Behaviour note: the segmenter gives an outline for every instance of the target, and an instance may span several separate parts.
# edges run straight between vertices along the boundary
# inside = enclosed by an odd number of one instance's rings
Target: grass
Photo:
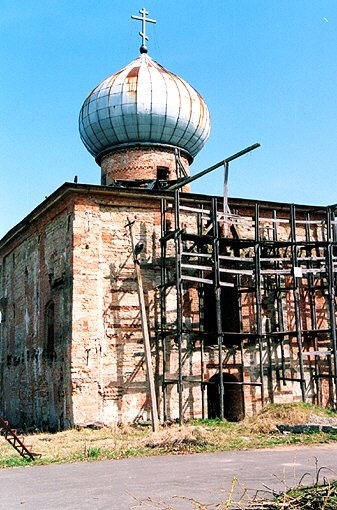
[[[192,420],[181,426],[177,424],[162,427],[158,433],[153,433],[149,427],[127,426],[104,428],[99,430],[85,429],[78,430],[74,429],[53,434],[49,433],[37,433],[26,437],[26,443],[33,444],[33,451],[41,453],[43,457],[35,460],[33,464],[66,463],[80,461],[87,461],[167,454],[177,454],[273,447],[283,445],[305,445],[323,443],[337,440],[337,434],[329,433],[283,434],[278,431],[276,424],[305,424],[314,417],[323,418],[337,417],[335,413],[306,404],[286,404],[282,405],[269,405],[258,414],[239,423],[216,420]],[[0,467],[24,466],[32,463],[21,458],[4,439],[0,437]]]

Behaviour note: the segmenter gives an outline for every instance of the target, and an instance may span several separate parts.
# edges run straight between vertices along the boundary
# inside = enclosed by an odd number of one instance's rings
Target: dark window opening
[[[1,298],[0,299],[0,322],[2,323],[6,322],[7,307],[8,303],[8,298],[4,297],[3,297]]]
[[[222,332],[227,333],[236,333],[240,332],[239,294],[236,287],[223,286],[225,287],[221,287],[221,310]],[[210,334],[205,337],[205,345],[213,345],[217,343],[216,332],[217,334],[216,305],[215,294],[213,285],[206,285],[204,292],[204,318],[203,322],[204,326],[204,331]],[[229,347],[237,344],[237,340],[235,336],[225,335],[223,340],[223,344]]]
[[[48,359],[52,361],[55,360],[56,355],[55,350],[55,308],[53,302],[49,302],[46,306],[45,313],[45,354]]]
[[[68,214],[67,221],[67,230],[69,231],[71,229],[72,219],[72,214],[70,214],[72,213]]]
[[[163,181],[168,180],[169,174],[169,168],[165,166],[157,166],[157,180],[159,180]]]
[[[223,398],[224,412],[224,418],[234,422],[241,421],[244,417],[244,411],[242,385],[236,376],[232,374],[223,373],[223,384],[224,394]],[[215,374],[208,382],[207,388],[208,410],[208,419],[220,418],[220,374]]]

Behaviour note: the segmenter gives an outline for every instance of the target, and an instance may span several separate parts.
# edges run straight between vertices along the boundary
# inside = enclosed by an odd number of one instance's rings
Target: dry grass
[[[209,443],[209,438],[206,432],[201,427],[191,426],[186,426],[181,427],[162,428],[159,432],[152,434],[143,441],[144,446],[153,449],[171,449],[174,451],[180,451],[184,449],[188,449],[191,447],[206,447]]]
[[[130,455],[135,454],[132,450],[138,447],[142,439],[149,431],[133,427],[118,427],[104,428],[99,430],[85,429],[78,430],[74,429],[56,433],[38,433],[25,436],[25,444],[33,444],[33,451],[42,454],[41,460],[33,461],[37,463],[71,462],[95,459],[128,457],[128,451]],[[13,456],[19,457],[12,448],[4,439],[0,440],[0,465],[6,465],[6,460],[13,458]]]
[[[277,433],[277,424],[290,425],[304,425],[309,423],[315,416],[322,417],[330,417],[332,413],[326,410],[306,404],[291,404],[276,404],[268,406],[255,416],[244,420],[245,426],[253,432],[266,434],[271,433]]]
[[[276,428],[276,424],[305,424],[316,416],[321,420],[332,420],[331,413],[305,404],[268,405],[260,414],[252,418],[247,418],[241,423],[222,422],[218,420],[195,420],[180,426],[176,424],[169,426],[163,426],[158,433],[154,434],[149,427],[129,426],[105,428],[98,430],[86,429],[65,431],[53,434],[47,433],[38,433],[26,437],[25,444],[33,444],[33,451],[43,454],[42,458],[34,463],[55,463],[102,459],[116,459],[134,456],[155,455],[171,453],[185,453],[268,447],[279,445],[320,443],[337,439],[337,435],[323,433],[307,434],[292,434],[282,435]],[[26,465],[27,461],[21,460],[20,456],[0,437],[0,467],[20,465]]]

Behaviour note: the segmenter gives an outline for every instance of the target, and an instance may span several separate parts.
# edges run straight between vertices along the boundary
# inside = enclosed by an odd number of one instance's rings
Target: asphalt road
[[[45,510],[49,509],[76,510],[96,509],[123,510],[146,508],[185,510],[194,508],[191,498],[203,503],[219,503],[225,500],[232,483],[233,477],[237,477],[235,498],[239,499],[244,489],[250,489],[249,494],[254,494],[258,490],[266,490],[266,486],[277,491],[282,490],[285,484],[292,486],[297,484],[305,474],[304,482],[311,483],[316,475],[316,466],[322,467],[321,477],[337,478],[337,443],[315,447],[302,448],[284,448],[227,452],[178,456],[166,456],[94,462],[6,469],[0,470],[0,508],[8,510]]]

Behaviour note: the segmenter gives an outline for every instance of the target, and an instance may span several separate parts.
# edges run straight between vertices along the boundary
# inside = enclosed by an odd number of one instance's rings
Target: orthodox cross
[[[147,39],[148,41],[148,37],[146,34],[146,22],[155,23],[156,23],[156,20],[150,19],[146,17],[149,14],[144,7],[138,12],[143,16],[138,16],[132,15],[131,18],[134,19],[142,21],[142,31],[138,33],[142,38],[142,44],[140,48],[140,53],[147,53],[148,50],[146,44]]]

